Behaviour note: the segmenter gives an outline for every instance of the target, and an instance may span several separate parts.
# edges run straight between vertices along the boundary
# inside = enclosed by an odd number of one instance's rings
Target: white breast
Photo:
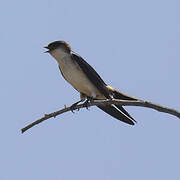
[[[104,98],[100,92],[98,90],[88,79],[84,74],[77,63],[73,60],[71,58],[69,54],[57,50],[51,53],[51,55],[56,59],[58,63],[62,73],[66,80],[77,90],[82,93],[90,97],[97,98]]]

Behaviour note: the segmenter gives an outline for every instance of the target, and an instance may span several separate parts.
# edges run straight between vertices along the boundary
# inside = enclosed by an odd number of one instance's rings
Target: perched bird
[[[47,46],[43,48],[45,48],[49,50],[45,51],[55,58],[59,66],[60,71],[65,80],[71,84],[80,94],[81,100],[76,103],[72,105],[72,107],[85,100],[85,99],[89,100],[112,99],[112,98],[116,99],[125,100],[137,100],[137,98],[130,96],[115,89],[107,85],[93,68],[79,55],[72,51],[70,46],[67,42],[63,41],[56,41],[51,43]],[[134,122],[136,122],[130,115],[122,106],[116,105],[99,105],[97,107],[104,111],[115,118],[131,125],[134,125]]]

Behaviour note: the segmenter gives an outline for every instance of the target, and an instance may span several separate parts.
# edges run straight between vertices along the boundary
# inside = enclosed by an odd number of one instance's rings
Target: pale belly
[[[84,74],[78,65],[74,62],[69,61],[67,58],[63,60],[62,59],[59,63],[60,68],[62,73],[65,78],[75,89],[84,94],[90,97],[101,99],[104,99],[104,97],[99,91],[88,79]]]

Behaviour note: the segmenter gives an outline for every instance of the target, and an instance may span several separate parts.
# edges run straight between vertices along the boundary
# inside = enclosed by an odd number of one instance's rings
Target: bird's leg
[[[73,111],[77,105],[81,102],[83,102],[86,98],[86,96],[84,94],[80,93],[80,100],[70,106],[71,111],[73,112]]]
[[[85,100],[80,100],[70,106],[71,112],[75,113],[73,111],[75,108],[79,103],[84,101]]]
[[[83,104],[84,108],[85,106],[87,110],[88,108],[88,103],[93,101],[93,98],[91,97],[87,97],[87,99]]]

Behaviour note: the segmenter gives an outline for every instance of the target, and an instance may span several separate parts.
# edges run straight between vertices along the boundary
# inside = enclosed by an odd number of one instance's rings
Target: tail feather
[[[112,116],[119,120],[120,120],[131,125],[135,125],[134,124],[136,121],[132,117],[122,106],[116,105],[108,105],[106,106],[98,106],[100,109]],[[137,100],[139,99],[133,96],[131,96],[127,94],[117,90],[109,86],[106,86],[112,94],[113,96],[113,98],[123,100]]]
[[[110,115],[117,119],[122,121],[131,125],[134,125],[134,121],[135,121],[125,110],[122,106],[119,110],[119,107],[118,109],[112,105],[107,105],[105,106],[98,106],[98,108],[99,108]]]
[[[116,105],[115,106],[127,116],[132,120],[135,122],[137,121],[135,120],[134,119],[122,106]]]
[[[131,96],[123,92],[119,91],[115,89],[113,91],[113,96],[115,99],[130,100],[137,100],[139,99],[133,96]],[[116,107],[130,118],[135,122],[137,122],[132,117],[122,106],[116,105],[115,104]]]
[[[133,96],[131,96],[123,92],[119,91],[115,89],[112,90],[113,96],[113,98],[117,99],[126,100],[137,100],[139,99]]]

